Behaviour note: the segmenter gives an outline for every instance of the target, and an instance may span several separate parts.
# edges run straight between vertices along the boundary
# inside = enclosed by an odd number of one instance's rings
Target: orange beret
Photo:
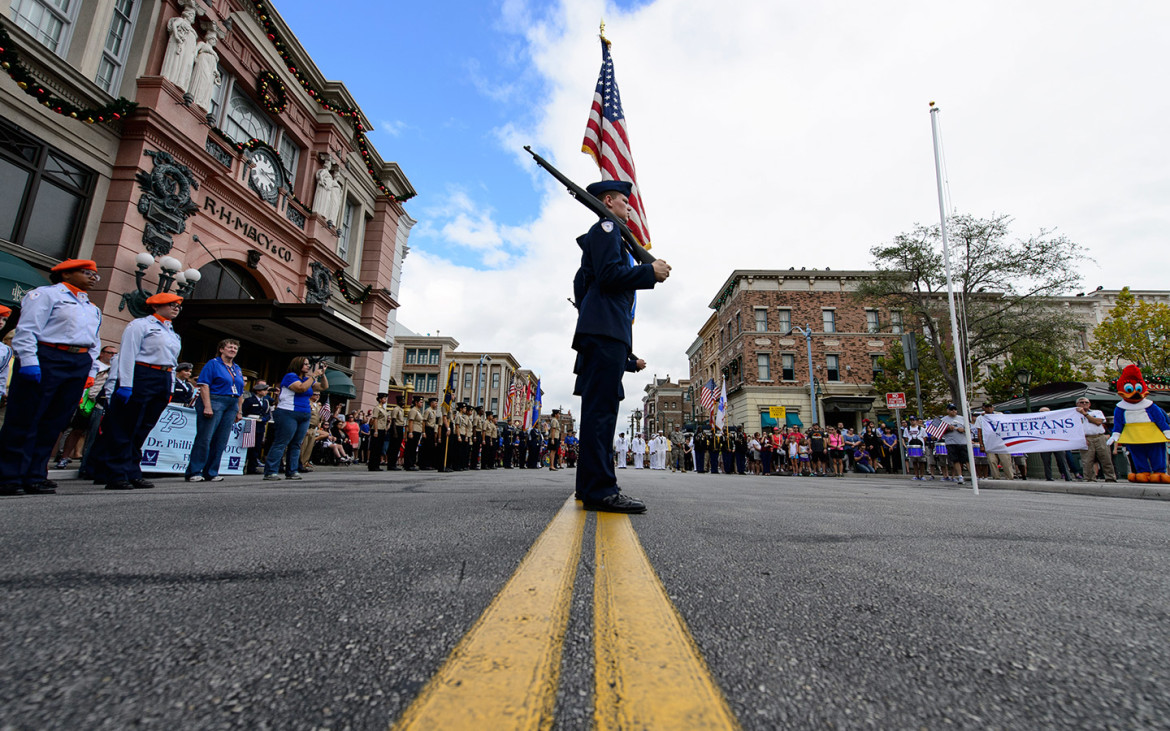
[[[12,311],[10,307],[0,305],[0,317],[5,317],[10,315]]]
[[[146,299],[146,304],[153,306],[160,306],[183,301],[183,298],[173,293],[158,293]]]
[[[95,261],[91,260],[84,260],[70,259],[64,261],[57,265],[51,268],[51,272],[63,272],[78,269],[85,269],[97,271],[97,266]]]

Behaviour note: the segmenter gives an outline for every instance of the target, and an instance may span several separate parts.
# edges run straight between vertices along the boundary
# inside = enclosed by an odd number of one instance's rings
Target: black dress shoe
[[[149,481],[142,478],[139,478],[131,481],[131,483],[134,489],[151,489],[155,488],[155,484]]]
[[[25,493],[30,495],[35,494],[56,494],[57,485],[54,481],[46,479],[32,484],[28,484],[24,486]]]
[[[373,472],[379,472],[383,471],[381,467],[376,467],[374,468],[368,468],[368,471]]]
[[[118,480],[107,483],[104,488],[110,490],[133,490],[134,486],[130,481],[122,480]]]
[[[19,495],[22,489],[21,485],[17,483],[5,483],[0,485],[0,496],[8,496]]]
[[[640,500],[618,493],[598,500],[585,499],[582,504],[586,510],[606,512],[638,514],[646,512],[646,505]]]

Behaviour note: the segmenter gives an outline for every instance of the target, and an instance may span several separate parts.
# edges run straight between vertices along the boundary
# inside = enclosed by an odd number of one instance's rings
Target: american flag
[[[505,404],[504,419],[510,422],[513,410],[513,403],[517,393],[517,388],[515,376],[513,374],[507,394],[507,398]]]
[[[940,439],[943,437],[947,430],[948,425],[941,421],[935,421],[931,420],[926,422],[924,426],[926,433],[936,440]]]
[[[603,179],[627,181],[634,185],[629,199],[630,215],[628,226],[640,244],[647,249],[651,248],[650,239],[631,152],[617,83],[614,77],[614,68],[609,49],[609,41],[602,38],[603,60],[581,150],[591,155],[601,170]]]
[[[448,373],[444,390],[443,409],[446,413],[451,410],[453,403],[455,388],[455,370],[456,364],[453,362],[449,364]]]
[[[715,383],[712,378],[707,383],[703,384],[700,391],[700,402],[705,414],[708,416],[708,422],[711,420],[716,403]]]

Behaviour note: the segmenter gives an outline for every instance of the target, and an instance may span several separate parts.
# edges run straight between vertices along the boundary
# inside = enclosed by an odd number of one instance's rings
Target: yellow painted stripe
[[[570,498],[536,541],[507,583],[392,729],[460,730],[488,731],[494,729],[546,729],[552,726],[563,642],[567,625],[576,570],[579,562],[586,515]]]
[[[597,513],[596,565],[594,605],[595,662],[595,720],[597,731],[640,729],[739,729],[739,725],[693,639],[650,564],[627,515]]]

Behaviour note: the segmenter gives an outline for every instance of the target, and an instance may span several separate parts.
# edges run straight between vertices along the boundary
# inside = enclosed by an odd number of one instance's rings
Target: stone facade
[[[420,395],[425,399],[433,396],[443,400],[450,366],[454,365],[454,403],[467,402],[473,405],[482,405],[500,416],[506,410],[509,387],[516,380],[518,394],[512,403],[512,414],[521,415],[526,407],[523,398],[525,384],[531,383],[534,389],[538,377],[529,370],[523,369],[512,354],[505,352],[473,352],[457,350],[459,342],[452,337],[414,334],[400,326],[390,360],[390,379],[394,384],[405,387],[409,393]],[[544,404],[542,415],[551,414],[551,405]]]

